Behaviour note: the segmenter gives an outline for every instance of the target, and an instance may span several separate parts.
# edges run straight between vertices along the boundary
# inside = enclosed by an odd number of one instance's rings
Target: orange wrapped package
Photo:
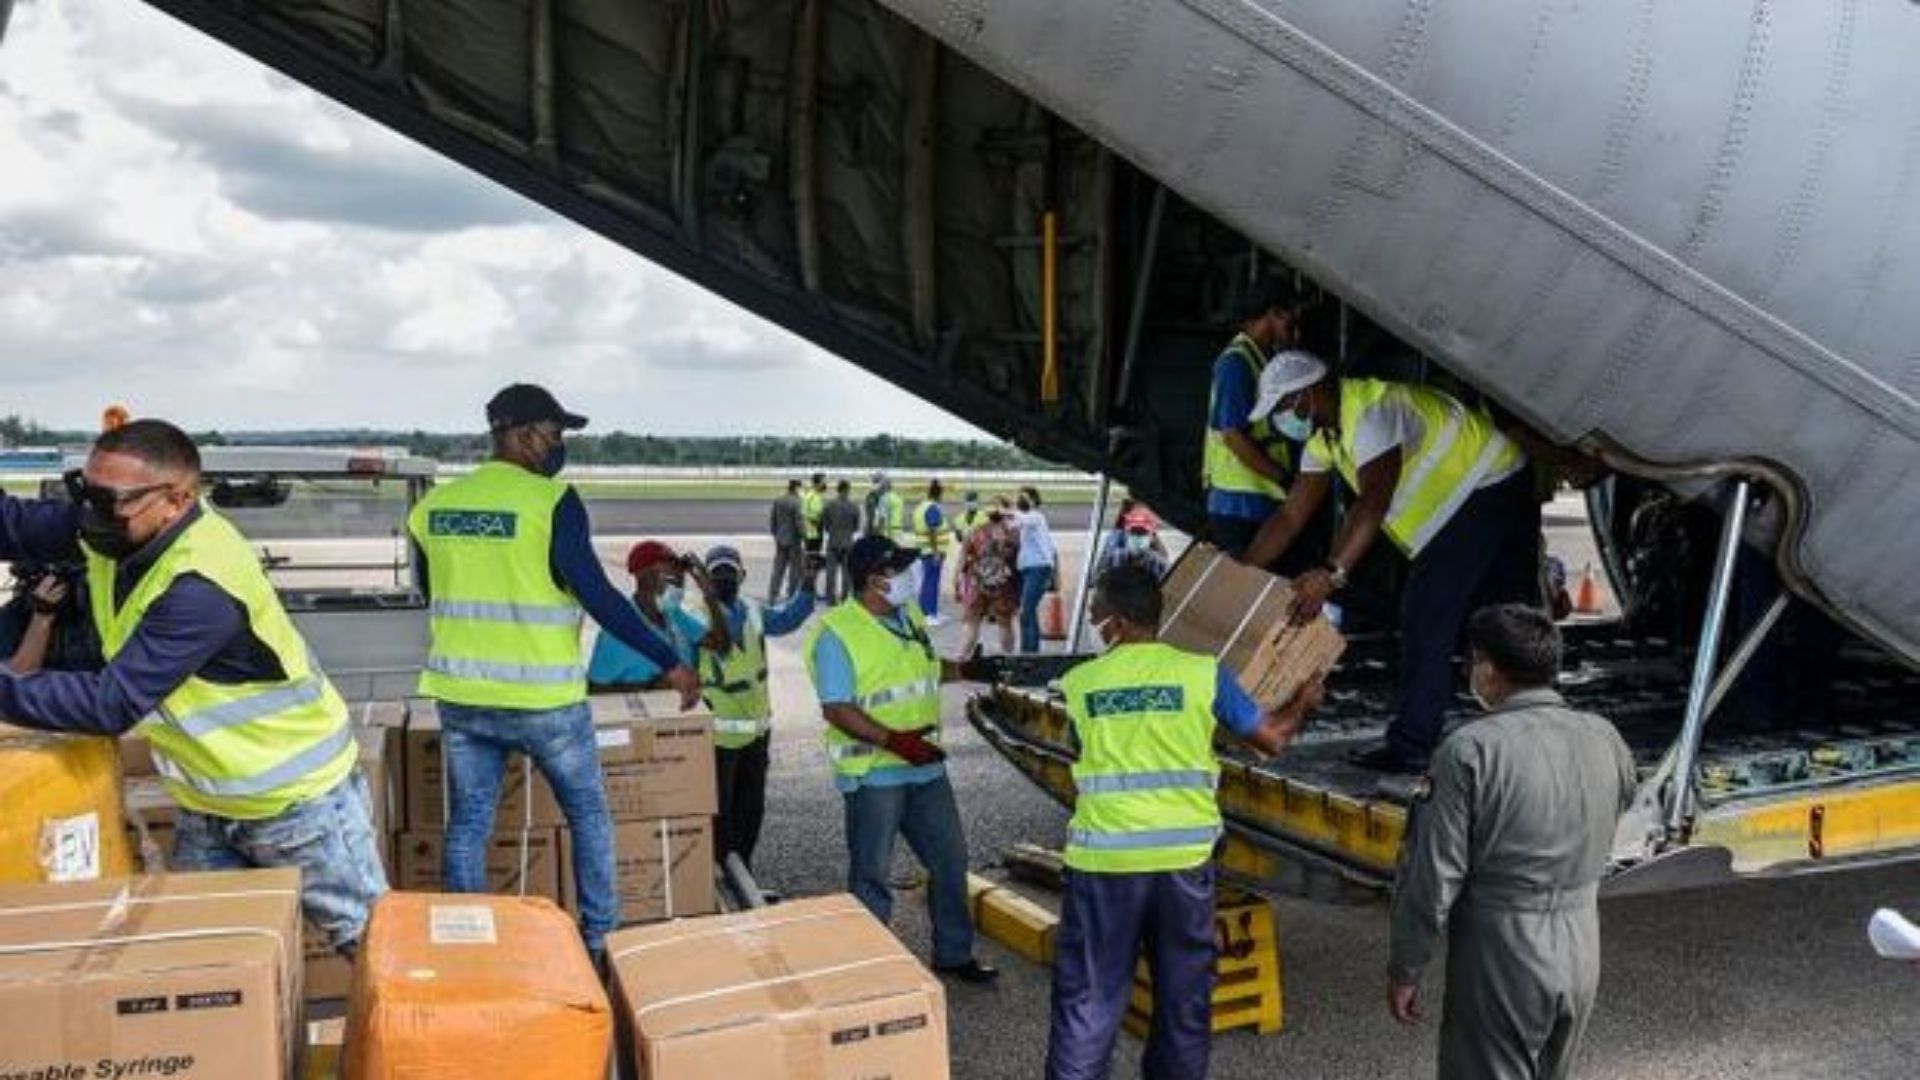
[[[350,1080],[517,1080],[534,1076],[556,1080],[605,1080],[611,1051],[612,1011],[572,920],[546,899],[395,892],[383,897],[374,910],[357,968],[348,1014],[343,1078]]]
[[[131,849],[123,824],[119,778],[120,757],[112,739],[51,734],[0,726],[0,883],[62,883],[131,875]]]

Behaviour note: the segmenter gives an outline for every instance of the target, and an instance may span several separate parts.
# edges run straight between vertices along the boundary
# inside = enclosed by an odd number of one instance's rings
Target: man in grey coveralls
[[[1637,777],[1632,756],[1612,725],[1600,717],[1572,711],[1552,687],[1561,659],[1560,635],[1546,614],[1521,604],[1483,608],[1469,620],[1470,686],[1488,713],[1461,726],[1443,741],[1414,800],[1393,902],[1389,1006],[1396,1020],[1412,1025],[1422,1018],[1419,983],[1444,931],[1448,939],[1439,1071],[1442,1080],[1560,1080],[1568,1076],[1592,1009],[1601,970],[1597,890],[1619,818],[1632,796]]]

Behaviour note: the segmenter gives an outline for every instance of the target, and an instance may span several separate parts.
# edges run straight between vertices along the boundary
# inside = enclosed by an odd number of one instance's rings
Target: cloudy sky
[[[135,0],[19,0],[0,57],[0,411],[63,427],[89,427],[109,401],[199,427],[245,429],[324,425],[469,430],[491,390],[513,379],[538,378],[593,417],[595,428],[664,433],[875,433],[978,436],[977,430],[273,73]]]

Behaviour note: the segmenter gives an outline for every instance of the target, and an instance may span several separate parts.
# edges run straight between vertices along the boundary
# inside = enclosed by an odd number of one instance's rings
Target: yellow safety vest
[[[963,540],[988,521],[989,511],[976,508],[964,512],[961,517],[958,532],[959,537]]]
[[[923,731],[928,742],[939,742],[941,662],[928,637],[924,616],[916,604],[904,607],[910,632],[905,636],[886,626],[856,600],[848,600],[829,610],[811,632],[805,650],[809,674],[818,688],[818,674],[813,656],[820,635],[831,629],[848,653],[856,673],[855,704],[880,725],[892,731]],[[825,735],[829,755],[839,776],[857,780],[877,769],[909,768],[909,763],[884,749],[859,741],[829,724]]]
[[[902,546],[917,546],[916,537],[907,519],[904,498],[890,490],[880,500],[878,506],[882,523],[877,535],[889,536]]]
[[[1220,769],[1213,750],[1215,693],[1219,661],[1157,642],[1122,645],[1069,671],[1061,680],[1066,706],[1080,744],[1080,755],[1072,770],[1077,793],[1064,860],[1074,870],[1111,873],[1159,872],[1193,868],[1209,860],[1223,828],[1215,794]]]
[[[824,499],[822,493],[816,489],[808,488],[802,494],[802,508],[804,536],[807,541],[819,540],[822,535],[822,522],[824,506]]]
[[[1284,501],[1286,493],[1283,486],[1267,479],[1246,466],[1234,453],[1226,441],[1226,432],[1213,429],[1209,423],[1204,444],[1202,482],[1205,489],[1252,494],[1277,502]],[[1288,469],[1292,467],[1292,454],[1288,443],[1272,426],[1267,417],[1248,423],[1247,433],[1275,462]],[[1257,345],[1245,333],[1236,335],[1229,347],[1248,367],[1252,381],[1257,385],[1266,363]],[[1211,418],[1217,400],[1218,386],[1209,386],[1208,414]]]
[[[705,703],[714,714],[715,744],[724,750],[746,747],[770,731],[770,700],[763,616],[760,607],[753,601],[742,599],[745,610],[742,637],[723,655],[702,647],[699,653]]]
[[[1512,471],[1525,463],[1525,453],[1500,431],[1483,409],[1467,407],[1449,395],[1430,387],[1370,379],[1341,379],[1340,432],[1317,432],[1311,445],[1319,459],[1331,462],[1356,493],[1361,491],[1352,440],[1364,412],[1384,404],[1405,404],[1421,416],[1423,431],[1419,446],[1402,448],[1401,474],[1383,525],[1389,538],[1410,558],[1417,556],[1490,475]]]
[[[950,535],[950,529],[944,521],[938,526],[932,525],[930,511],[938,507],[932,501],[923,501],[916,508],[914,521],[916,540],[924,552],[936,556],[944,556]]]
[[[463,706],[542,710],[561,708],[587,699],[586,668],[580,640],[583,612],[577,600],[553,580],[551,569],[552,520],[555,507],[569,487],[507,462],[489,461],[468,476],[432,490],[412,511],[408,529],[425,553],[429,571],[431,646],[418,689],[422,695]]]
[[[151,743],[156,767],[169,794],[186,809],[228,819],[258,820],[277,816],[292,806],[330,791],[352,772],[358,753],[343,700],[313,660],[307,645],[285,612],[253,549],[229,522],[206,507],[172,542],[115,608],[116,563],[89,551],[86,558],[92,616],[107,660],[114,658],[131,638],[146,611],[182,574],[193,574],[212,583],[244,607],[252,635],[276,656],[283,679],[237,684],[215,683],[194,674],[168,694],[140,727]]]

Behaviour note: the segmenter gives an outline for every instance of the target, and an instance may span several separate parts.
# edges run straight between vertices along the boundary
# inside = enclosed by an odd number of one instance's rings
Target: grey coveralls
[[[1560,1080],[1567,1077],[1593,1005],[1601,969],[1596,891],[1619,818],[1632,796],[1637,778],[1631,754],[1610,722],[1573,710],[1551,689],[1515,693],[1501,707],[1462,726],[1443,741],[1432,761],[1429,790],[1415,799],[1393,903],[1390,977],[1397,984],[1418,982],[1445,928],[1448,950],[1438,1075],[1444,1080]]]

